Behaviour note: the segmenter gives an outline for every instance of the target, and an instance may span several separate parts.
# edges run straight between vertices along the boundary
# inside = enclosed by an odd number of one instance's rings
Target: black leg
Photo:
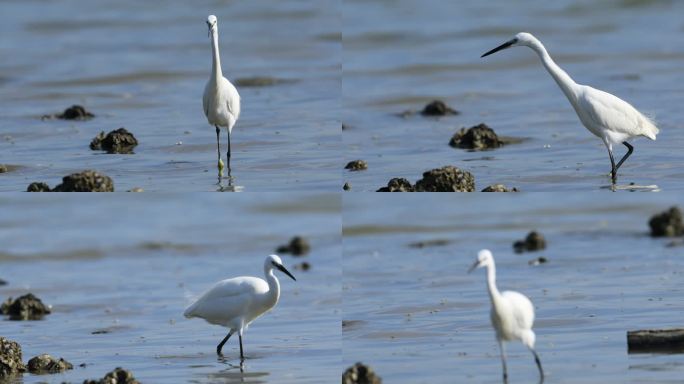
[[[217,355],[222,356],[222,352],[221,352],[224,345],[232,335],[233,333],[232,329],[227,335],[218,345],[216,351],[217,351]]]
[[[535,359],[535,361],[539,370],[540,376],[540,383],[542,383],[544,379],[544,374],[542,366],[538,355],[535,350],[531,349]]]
[[[231,151],[231,144],[230,131],[229,129],[228,137],[228,141],[227,160],[227,165],[229,171],[230,169]]]
[[[219,164],[221,160],[220,157],[220,139],[219,141],[220,133],[220,128],[217,126],[215,126],[216,130],[217,140],[217,148],[218,160]]]
[[[242,337],[243,336],[239,335],[240,352],[241,361],[242,360],[244,360],[243,349],[242,341]]]
[[[618,163],[615,168],[616,168],[616,170],[620,168],[620,167],[627,159],[632,153],[634,148],[633,147],[632,145],[625,141],[625,142],[621,143],[627,147],[627,152],[623,157]]]
[[[617,168],[616,168],[613,156],[612,150],[609,149],[609,155],[611,163],[611,169],[612,183],[615,184],[616,184],[617,180]]]

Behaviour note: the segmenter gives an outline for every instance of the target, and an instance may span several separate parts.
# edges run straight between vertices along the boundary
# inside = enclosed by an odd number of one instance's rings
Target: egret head
[[[208,27],[208,35],[210,36],[212,32],[217,30],[217,19],[215,15],[209,15],[206,22]]]
[[[478,256],[475,262],[468,271],[468,273],[472,272],[475,268],[487,267],[493,264],[493,256],[491,252],[487,249],[483,249],[478,252]]]
[[[485,57],[501,50],[516,46],[530,46],[537,41],[535,37],[531,34],[526,32],[521,32],[517,34],[512,39],[489,51],[483,54],[481,57]]]
[[[266,259],[264,264],[264,268],[267,272],[273,269],[276,269],[284,273],[291,278],[296,281],[296,278],[283,266],[282,261],[279,256],[275,255],[269,255]]]

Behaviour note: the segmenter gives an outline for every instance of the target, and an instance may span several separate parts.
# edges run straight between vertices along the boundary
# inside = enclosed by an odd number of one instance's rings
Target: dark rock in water
[[[420,248],[436,246],[445,246],[451,243],[451,241],[447,239],[434,239],[430,240],[420,241],[417,242],[409,243],[408,246],[414,248]]]
[[[311,266],[310,263],[306,262],[302,262],[300,263],[295,265],[294,268],[298,270],[306,271],[310,270]]]
[[[651,229],[651,237],[675,237],[684,235],[684,226],[682,222],[682,213],[678,207],[674,206],[669,209],[669,210],[653,216],[649,221],[649,225]]]
[[[27,188],[27,192],[50,192],[51,190],[48,184],[47,184],[43,182],[32,182]]]
[[[347,191],[351,190],[351,184],[349,182],[345,182],[345,184],[343,186],[343,190]]]
[[[8,168],[4,164],[0,164],[0,174],[3,173],[4,173],[8,172]]]
[[[85,108],[79,105],[74,105],[66,109],[65,109],[63,113],[54,115],[46,115],[41,118],[46,119],[55,118],[69,120],[86,120],[90,119],[94,117],[94,115],[88,111],[85,110]]]
[[[10,316],[10,320],[38,320],[51,313],[51,311],[49,307],[43,304],[41,300],[30,293],[29,293],[14,300],[10,297],[0,307],[0,313]]]
[[[482,123],[467,129],[463,128],[452,136],[449,145],[456,148],[462,148],[476,150],[481,150],[497,148],[503,145],[504,143],[496,134],[493,129]]]
[[[421,112],[422,115],[427,116],[435,116],[456,115],[460,113],[457,110],[453,109],[448,106],[442,101],[438,100],[434,100],[426,105]]]
[[[392,178],[388,183],[387,187],[382,187],[375,192],[415,192],[414,188],[408,180],[404,178]]]
[[[347,169],[351,171],[357,171],[366,170],[368,167],[366,162],[362,160],[358,160],[350,161],[345,167],[345,169]]]
[[[102,379],[96,380],[85,380],[82,384],[141,384],[136,380],[131,372],[119,367],[117,367],[112,371],[106,374]]]
[[[501,184],[494,184],[489,186],[488,186],[481,191],[482,192],[519,192],[518,188],[513,187],[512,189],[508,189],[505,185]]]
[[[668,330],[639,330],[627,332],[628,353],[652,353],[656,352],[667,353],[679,352],[680,353],[684,351],[684,329],[670,329]]]
[[[63,372],[67,370],[73,369],[73,365],[61,358],[57,360],[48,354],[44,354],[37,356],[30,359],[27,365],[28,371],[35,374],[39,374],[56,373]]]
[[[114,185],[112,179],[105,175],[92,170],[87,170],[76,173],[63,177],[63,182],[55,187],[52,191],[55,192],[114,192]]]
[[[368,366],[359,362],[356,363],[356,364],[350,367],[343,373],[342,378],[342,384],[381,384],[382,382],[381,378],[375,374],[373,370]]]
[[[123,154],[132,153],[134,147],[138,145],[137,139],[128,131],[124,127],[111,131],[105,135],[104,131],[100,132],[90,143],[90,149],[95,150],[105,150],[109,153],[116,153]]]
[[[349,129],[349,125],[343,123],[342,126],[342,130],[345,131],[343,130],[347,130]]]
[[[304,238],[299,236],[294,236],[287,245],[281,245],[276,249],[276,253],[289,253],[295,256],[300,256],[305,254],[310,251],[310,244]]]
[[[546,248],[546,243],[544,237],[539,232],[533,231],[528,234],[524,240],[516,241],[513,245],[514,249],[516,253],[521,253],[527,251],[534,251],[541,250]]]
[[[431,170],[423,173],[423,178],[415,183],[415,192],[473,192],[475,189],[475,180],[473,175],[469,172],[465,171],[453,166],[447,166],[440,168]]]
[[[283,79],[270,77],[260,76],[255,76],[257,77],[239,78],[235,80],[235,85],[239,87],[259,87],[272,86],[285,83],[291,83],[296,81],[289,79]]]
[[[21,346],[15,342],[0,336],[0,379],[4,380],[6,378],[18,373],[24,372],[26,369],[22,361],[22,355]]]
[[[536,258],[529,261],[528,262],[529,265],[535,266],[549,262],[548,261],[548,259],[542,256],[537,258]]]
[[[7,285],[8,283],[8,282],[2,279],[0,279],[0,286]]]

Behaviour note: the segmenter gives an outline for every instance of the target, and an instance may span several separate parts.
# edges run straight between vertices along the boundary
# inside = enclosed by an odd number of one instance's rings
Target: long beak
[[[467,273],[470,273],[478,267],[479,263],[479,261],[475,261],[475,263],[468,269]]]
[[[482,58],[504,49],[508,48],[517,42],[519,40],[516,38],[514,38],[497,47],[483,54],[481,57]]]
[[[282,265],[277,265],[276,268],[287,275],[295,281],[296,281],[296,278]]]

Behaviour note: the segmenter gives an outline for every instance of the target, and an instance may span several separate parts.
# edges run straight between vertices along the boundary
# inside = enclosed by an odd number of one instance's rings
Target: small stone
[[[351,171],[358,171],[365,170],[368,168],[367,163],[363,160],[353,160],[355,161],[350,161],[345,167],[345,169],[347,169]]]
[[[533,231],[528,234],[524,240],[519,240],[514,243],[513,246],[516,253],[521,253],[527,251],[536,251],[541,250],[546,248],[546,243],[544,237],[539,232]]]
[[[310,263],[304,261],[294,266],[295,269],[304,271],[308,271],[311,267]]]
[[[662,212],[651,217],[649,221],[649,225],[651,229],[651,237],[676,237],[684,235],[684,226],[682,222],[682,213],[678,207],[674,206],[667,211]]]
[[[351,190],[351,184],[349,182],[345,182],[345,184],[343,186],[343,190],[347,191]]]
[[[542,256],[537,258],[528,261],[528,265],[535,266],[546,263],[548,262],[547,258],[546,258]]]
[[[445,246],[451,243],[451,241],[447,239],[431,239],[433,240],[428,240],[409,243],[408,246],[412,248],[421,248],[439,246]]]
[[[21,346],[17,343],[3,337],[0,337],[0,379],[4,379],[8,377],[25,371],[26,368],[22,361],[22,353]]]
[[[48,354],[44,354],[37,356],[30,359],[27,365],[29,372],[36,374],[57,373],[72,369],[73,369],[73,365],[65,360],[61,358],[57,360]]]
[[[144,189],[140,187],[135,187],[131,189],[126,192],[133,192],[137,193],[144,192]]]
[[[454,109],[453,109],[446,105],[447,104],[440,100],[434,100],[426,105],[421,112],[422,115],[427,116],[435,116],[456,115],[460,113]]]
[[[661,330],[643,330],[627,331],[628,353],[654,353],[661,352],[680,353],[684,348],[684,329],[665,329]]]
[[[0,164],[0,174],[8,172],[8,168],[4,164]]]
[[[138,141],[129,131],[122,127],[116,130],[111,131],[105,135],[104,131],[100,132],[90,143],[90,149],[95,150],[104,150],[110,153],[127,154],[133,152],[133,148],[138,145]]]
[[[440,168],[431,170],[423,173],[423,178],[415,183],[415,192],[473,192],[475,189],[475,178],[471,173],[450,165]]]
[[[461,148],[475,150],[483,150],[501,147],[505,143],[498,138],[493,129],[483,123],[467,129],[463,128],[454,134],[450,140],[449,145],[456,148]]]
[[[37,320],[41,319],[46,315],[52,313],[49,307],[43,304],[41,300],[30,293],[29,293],[14,300],[10,297],[0,307],[0,313],[10,316],[10,320]]]
[[[114,192],[114,185],[112,179],[105,175],[92,170],[87,170],[76,173],[63,177],[63,182],[55,187],[52,191],[55,192]]]
[[[276,249],[276,253],[289,253],[295,256],[300,256],[305,254],[310,251],[310,244],[304,238],[299,236],[294,236],[287,245],[281,245]]]
[[[513,187],[512,189],[508,189],[505,185],[501,184],[494,184],[489,186],[488,186],[481,191],[482,192],[519,192],[518,188]]]
[[[106,374],[102,379],[98,380],[85,380],[82,384],[141,384],[136,380],[131,372],[119,367],[117,367],[112,371]]]
[[[84,107],[79,105],[74,105],[66,109],[65,109],[63,113],[54,115],[46,115],[41,118],[48,119],[55,118],[69,120],[86,120],[90,119],[94,117],[94,115],[88,111],[86,111]]]
[[[381,378],[375,374],[373,370],[368,366],[359,362],[356,363],[356,364],[350,367],[343,373],[342,378],[342,384],[381,384],[382,382]]]
[[[8,282],[6,280],[2,279],[0,279],[0,286],[3,286],[8,284]]]
[[[27,188],[27,192],[50,192],[51,190],[48,184],[47,184],[43,182],[32,182]]]
[[[382,187],[375,192],[415,192],[414,188],[408,180],[404,178],[392,178],[388,183],[386,187]]]

